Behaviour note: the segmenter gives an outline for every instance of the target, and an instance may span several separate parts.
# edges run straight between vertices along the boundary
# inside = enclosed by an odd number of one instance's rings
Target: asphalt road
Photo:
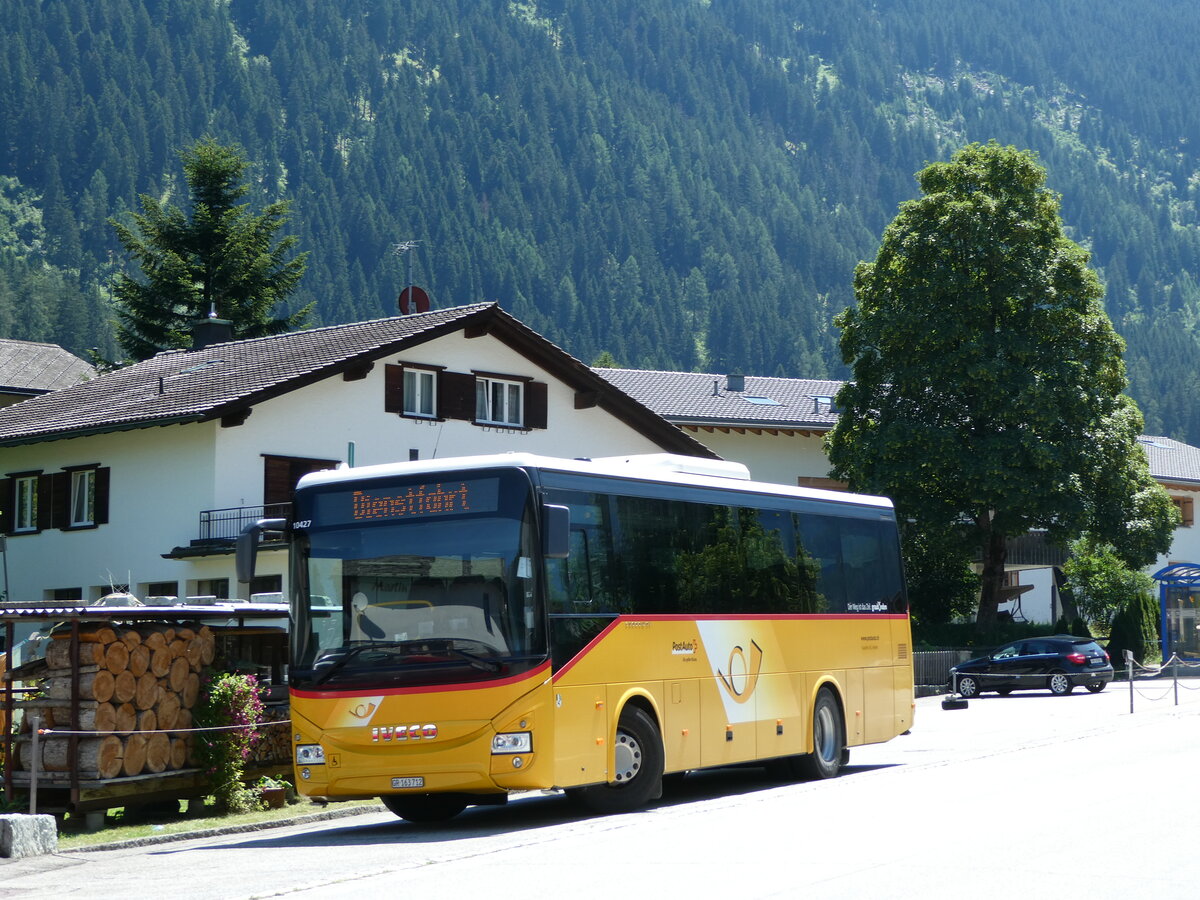
[[[913,733],[884,745],[855,749],[844,777],[828,782],[780,785],[754,769],[693,774],[653,809],[605,818],[582,815],[559,796],[527,795],[502,808],[470,809],[446,828],[422,829],[378,813],[309,825],[136,848],[0,861],[0,897],[58,898],[105,896],[199,898],[433,896],[509,896],[523,900],[632,896],[751,898],[1064,898],[1164,898],[1196,896],[1200,888],[1197,762],[1200,745],[1200,682],[1184,685],[1176,707],[1169,682],[1140,683],[1132,714],[1127,686],[1116,684],[1097,696],[1079,690],[1064,699],[1037,692],[972,700],[967,710],[944,711],[938,698],[921,699]]]

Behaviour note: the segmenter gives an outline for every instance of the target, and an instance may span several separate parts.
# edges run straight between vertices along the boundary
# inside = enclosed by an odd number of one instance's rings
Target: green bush
[[[1114,666],[1120,668],[1124,663],[1124,650],[1131,650],[1136,661],[1142,663],[1159,659],[1158,634],[1159,606],[1150,595],[1142,593],[1132,598],[1119,608],[1113,617],[1107,649]]]

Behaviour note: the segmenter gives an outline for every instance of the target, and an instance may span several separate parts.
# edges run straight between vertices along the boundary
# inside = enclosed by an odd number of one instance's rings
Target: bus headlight
[[[532,737],[530,732],[518,732],[514,733],[500,733],[493,736],[491,753],[496,754],[507,754],[528,753],[532,752]]]
[[[322,746],[318,744],[305,744],[296,747],[296,764],[300,766],[325,764],[325,755]]]

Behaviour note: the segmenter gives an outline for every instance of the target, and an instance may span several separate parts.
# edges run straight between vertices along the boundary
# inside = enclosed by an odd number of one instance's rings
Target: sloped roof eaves
[[[214,345],[198,351],[171,351],[76,386],[40,396],[0,410],[0,447],[135,428],[211,420],[244,410],[254,404],[326,378],[360,363],[459,329],[473,318],[487,314],[494,304],[479,304],[423,314],[294,332],[276,336]]]

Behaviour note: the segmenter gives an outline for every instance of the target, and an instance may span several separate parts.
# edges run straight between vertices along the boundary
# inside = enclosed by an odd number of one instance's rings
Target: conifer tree
[[[237,338],[257,337],[285,331],[303,324],[312,306],[274,318],[275,309],[296,289],[305,269],[307,253],[288,257],[297,240],[289,236],[276,241],[276,234],[287,220],[288,202],[272,202],[260,213],[253,213],[247,203],[238,203],[249,191],[242,181],[248,164],[239,147],[221,145],[209,136],[181,153],[190,199],[188,212],[145,194],[139,196],[140,213],[133,214],[134,228],[110,218],[121,244],[142,269],[143,280],[124,274],[117,276],[113,290],[118,303],[118,339],[123,350],[135,359],[145,359],[162,350],[189,346],[192,322],[212,315],[229,321]]]

